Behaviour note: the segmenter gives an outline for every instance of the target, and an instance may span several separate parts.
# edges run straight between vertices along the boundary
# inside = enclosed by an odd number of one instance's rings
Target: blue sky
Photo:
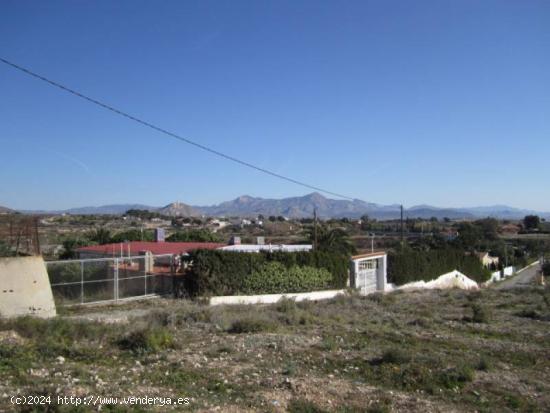
[[[191,139],[271,170],[340,193],[371,202],[463,206],[503,204],[550,211],[550,1],[444,1],[140,1],[54,2],[0,1],[0,56]],[[192,204],[212,204],[244,194],[266,197],[298,196],[311,191],[241,167],[125,120],[0,64],[0,205],[23,209],[49,209],[131,202],[161,205],[177,200]]]

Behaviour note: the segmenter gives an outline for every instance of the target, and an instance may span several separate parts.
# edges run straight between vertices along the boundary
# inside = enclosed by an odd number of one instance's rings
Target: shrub
[[[244,333],[252,333],[273,331],[276,329],[276,325],[272,321],[265,319],[248,317],[234,321],[231,326],[228,330],[229,333],[239,334]]]
[[[388,350],[384,352],[380,359],[377,360],[378,363],[382,363],[401,364],[408,363],[411,359],[411,355],[405,351],[401,349],[397,348],[393,348]]]
[[[172,335],[166,328],[155,328],[151,329],[147,329],[137,330],[118,340],[118,344],[121,349],[131,351],[138,354],[158,351],[164,349],[174,347],[174,340]]]
[[[482,371],[486,371],[490,370],[492,366],[491,365],[490,361],[486,357],[482,356],[479,361],[476,367],[478,371],[479,370]]]
[[[471,367],[467,366],[457,367],[448,369],[444,371],[438,373],[437,380],[441,386],[448,389],[459,388],[463,387],[467,383],[473,381],[474,377],[474,372]]]
[[[327,411],[320,408],[316,405],[308,400],[300,399],[293,399],[288,403],[287,411],[291,413],[324,413]]]
[[[278,312],[285,313],[291,313],[296,311],[297,309],[297,305],[295,300],[284,297],[282,299],[278,301],[276,305],[276,309]]]
[[[471,321],[477,323],[487,323],[490,321],[491,315],[489,309],[486,307],[476,303],[475,303],[471,305],[472,315]]]

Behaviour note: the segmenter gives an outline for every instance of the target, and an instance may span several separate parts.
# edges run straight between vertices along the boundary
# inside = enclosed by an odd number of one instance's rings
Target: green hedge
[[[279,262],[268,262],[263,264],[259,270],[253,271],[251,275],[244,280],[243,292],[247,294],[254,294],[258,293],[271,294],[294,292],[303,292],[327,289],[330,288],[332,277],[328,270],[321,268],[317,268],[306,266],[295,266],[288,268]]]
[[[348,257],[333,253],[320,251],[310,252],[275,252],[247,253],[213,250],[198,250],[190,254],[189,258],[192,262],[190,273],[186,276],[186,287],[191,295],[204,295],[208,296],[246,294],[259,294],[272,292],[277,284],[278,293],[289,293],[311,290],[334,288],[344,288],[347,282],[348,272]],[[259,281],[262,276],[271,276],[269,283],[264,285]],[[274,276],[275,269],[280,270],[280,275]],[[268,265],[276,262],[277,267]],[[312,271],[316,269],[322,269],[326,271]],[[328,272],[330,279],[325,279]]]
[[[388,254],[388,282],[398,285],[402,285],[410,282],[422,280],[427,281],[434,279],[443,274],[456,269],[463,273],[477,282],[483,282],[488,280],[492,273],[487,269],[483,267],[477,256],[473,255],[466,255],[463,250],[449,248],[445,249],[426,251],[418,251],[407,248],[401,251]]]

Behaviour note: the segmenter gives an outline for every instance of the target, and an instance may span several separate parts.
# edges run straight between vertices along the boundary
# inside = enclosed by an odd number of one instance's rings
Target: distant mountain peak
[[[247,203],[255,200],[260,198],[255,198],[251,196],[247,195],[243,195],[236,198],[237,203],[238,202],[243,203]]]
[[[182,216],[186,217],[197,216],[201,214],[197,211],[192,207],[182,202],[176,201],[156,210],[159,214],[170,216]]]
[[[302,197],[304,198],[312,200],[310,201],[319,202],[325,201],[328,199],[318,192],[314,192]]]
[[[0,214],[5,214],[12,213],[17,212],[7,207],[1,206],[0,207]]]

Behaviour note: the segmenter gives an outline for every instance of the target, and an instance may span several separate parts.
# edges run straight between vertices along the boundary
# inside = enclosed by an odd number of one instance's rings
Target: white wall
[[[320,291],[299,293],[281,294],[249,295],[251,296],[225,296],[211,297],[208,304],[212,305],[241,304],[269,304],[276,303],[284,297],[297,301],[312,300],[321,300],[333,298],[340,294],[344,294],[346,290],[327,290],[325,291]]]

